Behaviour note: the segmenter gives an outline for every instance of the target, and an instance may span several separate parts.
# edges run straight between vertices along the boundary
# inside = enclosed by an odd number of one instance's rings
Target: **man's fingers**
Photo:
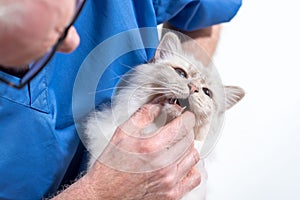
[[[180,169],[182,174],[176,173],[178,182],[199,160],[199,155],[196,151],[193,146],[194,136],[193,128],[195,120],[194,115],[191,113],[187,112],[175,119],[157,132],[154,136],[148,138],[140,139],[137,146],[139,148],[136,152],[142,153],[143,157],[143,160],[147,162],[151,169],[150,171],[160,169],[168,171],[169,168],[176,167],[176,171],[178,171],[178,163],[182,162]]]
[[[157,104],[148,104],[143,106],[129,119],[122,125],[118,128],[116,133],[113,138],[112,142],[116,144],[117,143],[122,146],[123,149],[132,152],[141,153],[145,153],[158,152],[170,154],[170,153],[175,154],[175,152],[180,153],[177,155],[182,155],[191,145],[194,139],[193,128],[195,123],[195,119],[194,115],[190,112],[186,112],[181,115],[168,124],[158,130],[152,135],[148,137],[142,136],[141,137],[141,133],[144,129],[146,127],[153,122],[154,118],[157,117],[161,109],[161,105]],[[120,143],[118,142],[123,141]]]
[[[190,171],[178,184],[176,188],[174,188],[174,193],[178,196],[182,197],[189,192],[199,185],[201,182],[201,175],[199,171],[198,171],[196,167],[193,167]]]
[[[189,133],[191,135],[187,137],[189,138],[192,137],[189,143],[193,142],[193,131],[192,131],[195,124],[195,117],[193,113],[189,112],[186,112],[181,115],[160,129],[152,136],[144,140],[145,145],[149,147],[151,151],[157,151],[161,149],[168,149],[175,145],[176,143],[181,142],[182,142],[184,137],[185,139]],[[189,147],[191,145],[189,144],[185,145]]]
[[[192,146],[188,151],[186,155],[183,158],[178,164],[178,174],[184,177],[185,176],[190,172],[193,167],[197,164],[200,159],[200,156],[197,150]],[[181,176],[180,178],[182,178]]]
[[[157,104],[145,104],[130,117],[124,124],[120,126],[120,129],[126,134],[138,137],[144,128],[145,128],[150,124],[152,123],[155,118],[155,117],[159,115],[161,109],[161,105]]]
[[[122,149],[125,151],[129,152],[142,153],[140,149],[143,145],[144,137],[141,137],[141,133],[144,129],[146,127],[150,124],[152,123],[156,116],[160,113],[161,107],[161,105],[157,104],[145,104],[138,110],[125,122],[117,128],[111,140],[111,144],[118,146],[118,148]]]
[[[148,104],[141,107],[136,113],[122,125],[118,127],[111,141],[111,152],[119,152],[118,154],[127,159],[145,166],[143,170],[150,171],[160,169],[173,164],[182,158],[192,146],[194,138],[193,128],[195,123],[195,116],[190,112],[186,112],[181,115],[168,124],[158,130],[151,136],[146,137],[141,135],[142,131],[159,115],[162,106],[158,104]],[[185,168],[190,168],[196,161],[191,164],[184,163],[183,170],[186,174],[188,170]],[[186,159],[191,160],[191,155]],[[120,160],[121,158],[116,159]],[[193,159],[197,159],[197,157]]]

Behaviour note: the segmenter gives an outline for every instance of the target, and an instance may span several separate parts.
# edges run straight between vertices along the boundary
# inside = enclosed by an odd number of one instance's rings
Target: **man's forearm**
[[[95,191],[93,189],[93,184],[92,184],[87,176],[88,175],[86,175],[82,177],[73,184],[69,186],[69,187],[62,191],[56,196],[51,199],[52,200],[62,200],[62,199],[66,200],[73,199],[71,200],[92,199],[97,199]]]

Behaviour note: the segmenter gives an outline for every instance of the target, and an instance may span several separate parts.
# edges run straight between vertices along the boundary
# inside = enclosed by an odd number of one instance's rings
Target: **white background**
[[[299,2],[291,0],[280,1],[276,0],[244,0],[243,5],[237,15],[230,23],[224,24],[219,46],[213,61],[221,76],[224,84],[238,85],[244,88],[246,95],[243,100],[227,112],[221,138],[217,145],[215,152],[206,162],[208,173],[209,187],[207,193],[207,200],[300,200],[300,88],[300,9]]]

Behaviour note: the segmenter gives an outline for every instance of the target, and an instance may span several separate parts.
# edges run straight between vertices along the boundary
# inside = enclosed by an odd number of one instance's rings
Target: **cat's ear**
[[[180,40],[176,34],[171,32],[167,32],[163,37],[160,42],[157,48],[154,59],[156,60],[165,58],[172,55],[180,54],[182,51],[182,46]]]
[[[245,95],[245,93],[243,89],[239,87],[235,86],[226,86],[224,87],[225,95],[225,106],[226,110],[229,109],[242,99]]]

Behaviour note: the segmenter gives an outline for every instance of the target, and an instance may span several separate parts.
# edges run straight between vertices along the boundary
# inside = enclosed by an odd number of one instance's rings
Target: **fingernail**
[[[197,163],[200,161],[201,161],[200,158],[200,156],[197,150],[195,148],[193,154],[196,164]]]
[[[159,104],[152,104],[150,110],[150,111],[153,116],[157,116],[159,113],[161,109],[161,105]]]

